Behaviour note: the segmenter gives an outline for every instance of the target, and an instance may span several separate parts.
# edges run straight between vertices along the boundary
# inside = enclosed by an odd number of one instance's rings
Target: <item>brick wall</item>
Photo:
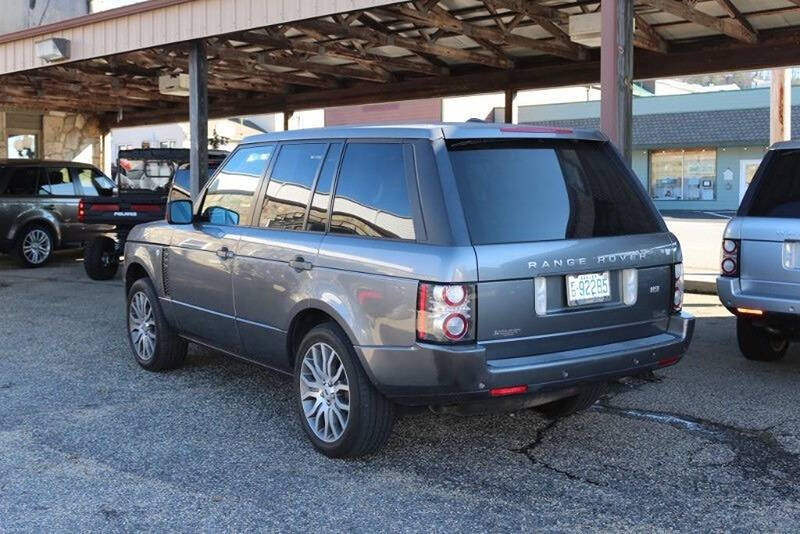
[[[325,126],[374,123],[398,123],[435,122],[442,121],[442,100],[438,98],[416,100],[329,108],[325,109]]]

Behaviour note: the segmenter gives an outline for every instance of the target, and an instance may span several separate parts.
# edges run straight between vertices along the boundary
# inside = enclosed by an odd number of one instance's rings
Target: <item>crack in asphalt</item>
[[[607,484],[581,476],[570,471],[556,467],[546,462],[534,454],[536,448],[542,444],[547,434],[555,428],[560,421],[558,420],[552,420],[543,427],[537,429],[534,439],[531,443],[515,449],[510,449],[511,452],[522,454],[533,464],[566,477],[567,479],[580,482],[598,487],[606,487]]]
[[[629,419],[667,425],[682,430],[710,441],[728,446],[736,456],[728,465],[735,466],[742,470],[749,478],[763,480],[778,494],[783,497],[800,497],[800,488],[796,481],[800,480],[800,455],[791,452],[782,446],[771,430],[780,424],[762,430],[746,429],[677,413],[631,408],[623,408],[610,405],[606,398],[591,407],[591,411],[610,414]]]

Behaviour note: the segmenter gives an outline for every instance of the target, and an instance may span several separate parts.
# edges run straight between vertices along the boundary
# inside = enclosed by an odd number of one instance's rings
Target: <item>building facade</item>
[[[660,210],[736,210],[769,144],[769,88],[634,98],[632,167]],[[597,128],[599,124],[600,102],[577,103],[529,106],[519,108],[519,123],[579,128]],[[792,139],[800,135],[800,106],[792,106]],[[800,102],[800,88],[793,88],[792,102]]]

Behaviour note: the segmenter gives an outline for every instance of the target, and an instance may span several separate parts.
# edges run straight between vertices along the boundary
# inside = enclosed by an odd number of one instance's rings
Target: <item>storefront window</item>
[[[38,135],[34,134],[22,134],[18,135],[12,135],[7,138],[7,148],[8,152],[7,157],[10,159],[35,159],[37,156],[36,150],[37,146],[37,139]]]
[[[716,149],[686,149],[684,150],[668,150],[650,151],[650,194],[653,199],[660,200],[715,200],[716,164]]]

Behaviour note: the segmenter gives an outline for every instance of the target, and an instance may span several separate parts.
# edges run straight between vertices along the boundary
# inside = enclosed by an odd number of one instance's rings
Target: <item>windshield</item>
[[[466,140],[449,144],[450,156],[470,235],[474,244],[492,244],[587,238],[661,232],[663,228],[652,205],[633,176],[623,165],[613,151],[602,143],[591,141],[520,140],[508,142]]]
[[[139,190],[159,192],[166,192],[169,188],[176,167],[174,162],[166,160],[138,160],[121,158],[119,162],[117,179],[120,190]]]

